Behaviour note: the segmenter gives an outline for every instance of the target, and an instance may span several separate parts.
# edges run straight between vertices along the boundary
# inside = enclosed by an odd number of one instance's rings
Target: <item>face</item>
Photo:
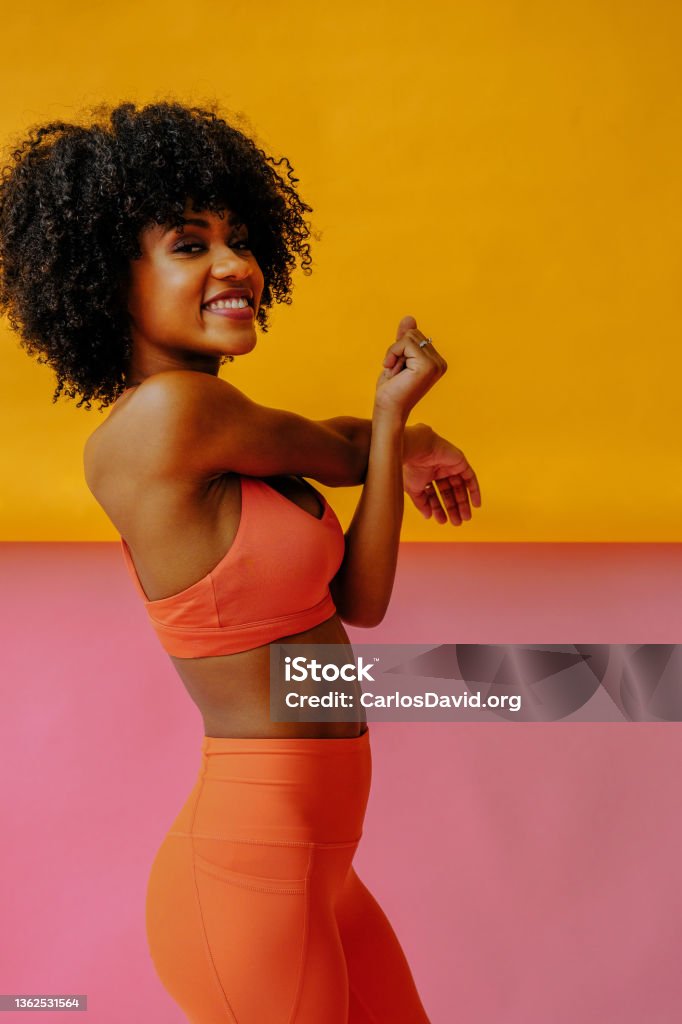
[[[247,225],[232,226],[229,210],[221,211],[222,216],[195,209],[189,200],[185,207],[182,230],[154,224],[140,234],[141,258],[130,262],[127,303],[130,316],[133,345],[132,363],[143,376],[164,369],[194,369],[217,373],[221,355],[242,355],[256,346],[255,316],[259,309],[264,283],[263,273],[248,245]],[[231,299],[215,300],[224,292],[243,293],[250,305],[233,309]]]

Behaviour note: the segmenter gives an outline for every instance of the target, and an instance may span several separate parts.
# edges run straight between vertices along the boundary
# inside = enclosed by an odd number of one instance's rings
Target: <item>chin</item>
[[[229,350],[221,351],[220,355],[224,358],[232,357],[235,358],[248,354],[257,346],[257,339],[254,337],[251,339],[246,340],[238,345],[233,345]]]

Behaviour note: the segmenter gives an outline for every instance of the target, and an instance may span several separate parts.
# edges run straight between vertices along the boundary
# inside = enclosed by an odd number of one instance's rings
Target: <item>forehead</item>
[[[217,214],[201,207],[195,206],[192,199],[186,199],[183,215],[183,220],[187,221],[192,220],[203,221],[209,224],[222,224],[226,222],[230,224],[238,224],[239,220],[236,214],[232,211],[227,203],[221,207]]]

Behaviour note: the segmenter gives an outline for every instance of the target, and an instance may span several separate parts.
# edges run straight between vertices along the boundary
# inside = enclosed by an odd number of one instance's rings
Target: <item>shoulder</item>
[[[200,371],[184,370],[170,370],[159,372],[150,376],[138,386],[134,394],[135,404],[129,403],[129,408],[134,408],[140,413],[153,410],[159,414],[168,411],[177,413],[191,408],[194,404],[221,397],[225,400],[241,397],[246,400],[246,396],[233,385],[214,375]]]
[[[134,433],[144,432],[145,436],[157,436],[160,444],[163,438],[176,441],[183,436],[192,436],[198,432],[203,434],[217,418],[221,418],[225,413],[240,406],[252,405],[247,396],[236,387],[214,375],[198,371],[182,370],[170,370],[156,373],[141,383],[127,401],[125,423],[119,418],[121,429]]]
[[[325,423],[308,419],[300,414],[265,406],[250,399],[237,388],[216,376],[197,371],[178,370],[159,372],[146,379],[127,400],[112,426],[105,458],[108,464],[117,463],[123,451],[126,472],[142,482],[199,486],[227,473],[261,477],[299,475],[312,478],[330,486],[341,486],[357,476],[358,454],[352,442]]]
[[[233,385],[214,375],[198,371],[174,370],[159,372],[146,380],[138,387],[134,400],[129,403],[130,419],[126,426],[131,436],[146,437],[156,466],[173,474],[189,470],[192,475],[211,475],[212,466],[208,470],[199,456],[201,450],[207,452],[215,439],[220,446],[224,445],[226,433],[233,436],[235,444],[243,443],[244,439],[241,435],[261,407]]]
[[[98,480],[109,477],[112,470],[139,479],[178,477],[178,463],[186,470],[189,466],[184,454],[210,433],[211,427],[239,402],[248,402],[247,397],[235,387],[215,376],[203,372],[186,370],[169,370],[153,374],[127,395],[87,440],[83,455],[86,480],[91,490]]]
[[[214,375],[198,371],[184,370],[170,370],[156,373],[141,383],[128,403],[127,410],[138,426],[150,430],[157,430],[167,436],[169,430],[176,439],[184,435],[191,436],[198,432],[204,434],[211,426],[212,421],[221,420],[225,413],[254,405],[247,396],[233,385]]]

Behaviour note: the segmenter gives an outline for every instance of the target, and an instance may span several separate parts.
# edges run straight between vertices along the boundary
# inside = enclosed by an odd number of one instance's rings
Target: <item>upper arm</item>
[[[206,478],[229,471],[259,477],[293,474],[310,477],[330,486],[345,483],[357,457],[354,447],[347,439],[323,424],[294,413],[261,405],[251,400],[238,389],[220,378],[201,371],[163,371],[149,378],[139,387],[135,402],[137,429],[150,447],[150,456],[160,471]],[[132,414],[128,423],[134,430]]]

